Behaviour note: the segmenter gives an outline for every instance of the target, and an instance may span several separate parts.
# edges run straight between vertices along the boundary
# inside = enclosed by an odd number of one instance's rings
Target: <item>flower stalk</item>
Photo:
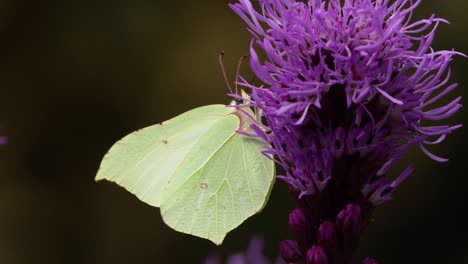
[[[450,83],[450,62],[454,55],[464,55],[453,51],[435,51],[431,46],[437,27],[448,22],[433,15],[426,19],[412,21],[413,12],[422,0],[311,0],[307,1],[283,0],[241,0],[230,6],[247,24],[253,37],[250,50],[250,67],[263,84],[257,86],[241,78],[240,84],[251,89],[249,105],[262,110],[266,123],[256,122],[252,127],[258,136],[270,142],[271,147],[265,150],[283,168],[284,174],[277,176],[289,185],[290,192],[297,202],[297,208],[289,215],[289,224],[296,240],[284,240],[280,246],[281,255],[287,263],[330,264],[345,264],[352,263],[362,233],[368,225],[376,206],[392,199],[393,191],[412,173],[413,169],[410,165],[395,178],[389,176],[388,171],[404,154],[409,147],[416,145],[432,159],[441,162],[448,160],[430,152],[427,147],[441,142],[461,125],[433,125],[456,113],[461,107],[460,96],[441,106],[439,100],[456,88],[457,84]],[[366,257],[361,264],[377,264],[375,260]]]

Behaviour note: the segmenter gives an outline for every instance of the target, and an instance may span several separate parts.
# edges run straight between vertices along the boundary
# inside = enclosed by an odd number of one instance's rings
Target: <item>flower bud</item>
[[[325,221],[320,225],[318,233],[318,242],[321,247],[327,252],[331,251],[335,246],[336,242],[336,234],[335,232],[333,223],[329,222],[330,221]]]
[[[289,216],[289,224],[291,229],[295,235],[297,239],[305,235],[306,229],[306,219],[304,215],[300,209],[297,208],[291,212]]]
[[[338,227],[344,235],[358,234],[360,230],[361,216],[361,210],[359,206],[351,204],[348,205],[338,214],[337,219],[337,225]]]
[[[307,264],[328,264],[328,259],[323,249],[319,246],[312,246],[311,250],[310,248],[307,254]]]

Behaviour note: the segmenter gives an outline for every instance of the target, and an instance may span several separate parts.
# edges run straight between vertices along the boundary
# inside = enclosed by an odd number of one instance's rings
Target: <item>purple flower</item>
[[[228,264],[270,264],[274,263],[277,264],[285,264],[281,259],[276,260],[276,262],[273,262],[263,255],[264,242],[262,238],[258,237],[254,237],[250,242],[249,246],[246,252],[240,252],[229,256],[226,262]],[[218,264],[223,263],[219,255],[213,254],[206,259],[203,263],[206,264]]]
[[[433,15],[426,19],[412,21],[412,13],[422,0],[311,0],[307,2],[291,0],[259,0],[256,8],[250,0],[239,0],[232,8],[248,25],[253,37],[250,52],[250,66],[263,85],[257,86],[241,79],[241,84],[251,89],[249,105],[262,110],[266,123],[257,122],[252,127],[258,136],[270,142],[272,146],[264,152],[273,156],[286,174],[277,176],[290,184],[291,193],[297,198],[298,207],[290,216],[290,225],[297,241],[284,241],[280,247],[283,258],[289,263],[350,263],[362,232],[368,224],[375,206],[391,199],[394,191],[413,171],[411,165],[392,181],[387,175],[388,170],[399,160],[410,146],[419,145],[423,152],[436,161],[447,161],[427,151],[426,146],[440,143],[453,131],[462,125],[432,125],[437,121],[450,117],[461,108],[459,96],[445,105],[433,106],[443,97],[456,88],[457,84],[451,84],[449,63],[454,55],[463,55],[454,51],[434,51],[431,46],[436,28],[447,21]],[[366,259],[362,263],[377,263],[373,260]]]
[[[8,141],[7,137],[3,136],[0,136],[0,146],[5,145],[9,142]]]
[[[8,138],[5,136],[1,134],[0,135],[0,146],[7,145],[8,143]],[[3,128],[0,124],[0,133],[1,131],[2,129],[3,131]]]

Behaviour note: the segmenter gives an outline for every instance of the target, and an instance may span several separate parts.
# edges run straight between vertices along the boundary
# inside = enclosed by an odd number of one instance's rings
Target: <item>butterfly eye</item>
[[[235,98],[237,99],[232,100],[229,105],[232,106],[239,106],[244,104],[244,101],[241,99],[239,98]]]

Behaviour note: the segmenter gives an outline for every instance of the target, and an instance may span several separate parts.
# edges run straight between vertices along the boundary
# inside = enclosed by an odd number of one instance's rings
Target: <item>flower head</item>
[[[402,156],[410,146],[419,145],[423,152],[436,161],[447,161],[429,152],[425,146],[439,143],[461,125],[436,125],[432,123],[451,117],[461,108],[460,96],[441,106],[439,100],[456,88],[457,84],[451,84],[449,63],[454,55],[463,55],[454,51],[436,51],[431,46],[437,27],[446,20],[433,16],[412,22],[413,11],[423,0],[258,0],[258,8],[249,0],[239,0],[232,8],[248,25],[253,37],[250,50],[250,65],[255,74],[264,84],[258,86],[241,79],[241,85],[251,88],[250,105],[262,110],[266,123],[256,122],[252,127],[256,134],[271,143],[271,148],[266,150],[284,170],[285,174],[277,176],[287,182],[299,205],[290,216],[290,224],[297,241],[282,241],[281,254],[288,263],[350,263],[360,235],[369,222],[374,206],[390,200],[394,191],[413,171],[411,165],[393,180],[386,173]],[[365,259],[362,263],[377,263],[371,259]]]
[[[448,65],[456,51],[434,51],[431,46],[437,26],[448,21],[433,16],[415,22],[411,21],[412,13],[421,1],[401,0],[363,0],[329,1],[311,0],[306,3],[292,0],[259,0],[260,11],[255,10],[250,0],[241,0],[238,4],[231,5],[232,9],[246,21],[253,36],[250,62],[252,70],[266,85],[259,88],[244,81],[245,86],[252,88],[252,105],[263,110],[267,123],[264,129],[256,128],[259,135],[268,139],[274,146],[268,151],[275,155],[287,173],[282,178],[301,191],[301,195],[318,193],[327,186],[335,171],[337,160],[354,158],[353,162],[364,162],[372,165],[364,172],[358,172],[360,179],[356,179],[371,202],[378,203],[389,199],[393,189],[410,174],[411,169],[406,170],[397,180],[390,182],[381,178],[408,147],[417,143],[432,159],[446,161],[428,152],[423,145],[439,143],[460,125],[447,125],[431,126],[423,124],[428,120],[442,120],[452,115],[461,108],[459,96],[446,105],[432,108],[433,104],[455,88],[457,84],[449,84],[450,70]],[[266,53],[266,59],[263,63],[257,54],[257,49]]]
[[[250,0],[242,0],[230,6],[248,25],[253,37],[250,60],[251,68],[264,84],[260,87],[244,82],[245,86],[252,88],[252,104],[262,109],[267,120],[268,138],[274,147],[268,151],[277,156],[279,162],[285,169],[288,175],[281,177],[305,194],[313,194],[323,189],[331,178],[336,160],[346,156],[358,155],[364,159],[371,153],[379,157],[364,177],[363,181],[378,180],[409,146],[417,144],[432,158],[439,161],[446,161],[428,152],[424,145],[441,143],[458,125],[425,125],[426,121],[438,121],[451,116],[461,108],[459,96],[446,105],[432,108],[433,104],[455,88],[457,84],[449,84],[450,70],[448,65],[456,51],[435,51],[430,47],[438,25],[448,21],[433,16],[415,22],[411,21],[413,11],[422,1],[402,0],[347,0],[342,3],[338,0],[311,0],[306,3],[292,0],[260,0],[256,10]],[[377,187],[382,189],[372,200],[377,203],[389,199],[389,195],[382,195],[383,188],[395,188],[410,172],[406,171],[397,181],[373,184],[374,189],[367,187],[368,194]],[[265,62],[260,60],[257,50],[261,50],[266,56]]]

